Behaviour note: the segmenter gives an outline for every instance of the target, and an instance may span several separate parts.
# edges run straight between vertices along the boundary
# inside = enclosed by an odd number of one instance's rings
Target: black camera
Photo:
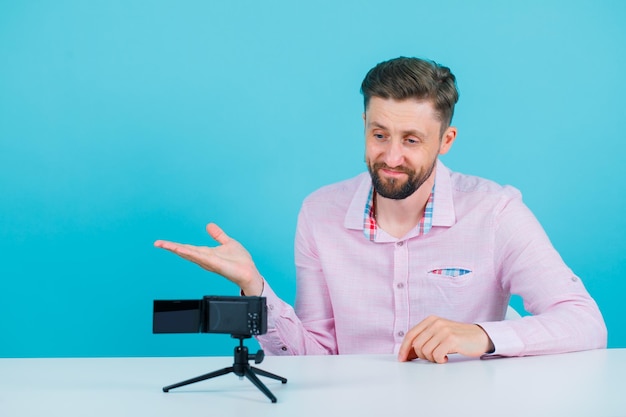
[[[236,296],[205,296],[201,300],[154,300],[153,317],[153,333],[219,333],[245,337],[265,334],[267,330],[267,309],[265,297]]]

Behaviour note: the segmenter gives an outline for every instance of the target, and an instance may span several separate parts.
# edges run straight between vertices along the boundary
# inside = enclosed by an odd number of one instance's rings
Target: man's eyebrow
[[[368,125],[368,127],[375,128],[384,129],[382,130],[387,130],[387,127],[377,122],[369,122]]]
[[[402,132],[403,136],[412,135],[422,138],[427,136],[425,133],[419,130],[411,129]],[[377,122],[369,122],[368,124],[368,128],[376,128],[381,129],[387,131],[388,129],[387,127]]]

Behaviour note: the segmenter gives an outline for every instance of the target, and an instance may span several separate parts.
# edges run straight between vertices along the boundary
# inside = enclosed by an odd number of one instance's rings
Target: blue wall
[[[158,238],[212,245],[203,228],[211,220],[246,245],[277,292],[291,303],[295,292],[292,246],[296,215],[303,197],[320,186],[364,171],[363,156],[360,83],[366,71],[380,61],[400,55],[429,57],[453,68],[462,94],[455,118],[460,137],[444,162],[455,170],[487,177],[519,188],[568,264],[581,276],[606,316],[611,347],[626,347],[623,306],[626,241],[625,138],[626,6],[618,1],[354,1],[293,2],[289,1],[2,1],[0,9],[0,356],[230,355],[234,342],[226,335],[151,335],[151,306],[154,298],[195,298],[207,294],[234,294],[235,286],[151,245]]]

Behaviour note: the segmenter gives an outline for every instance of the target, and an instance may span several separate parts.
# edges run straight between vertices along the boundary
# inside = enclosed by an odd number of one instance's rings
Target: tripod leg
[[[277,401],[276,397],[272,394],[270,390],[261,382],[252,369],[246,368],[244,371],[244,375],[259,389],[270,399],[272,403],[276,403]]]
[[[209,379],[215,377],[227,374],[234,371],[232,367],[228,367],[209,373],[193,378],[174,384],[167,386],[163,388],[163,392],[167,392],[172,389],[191,384],[197,382]]]
[[[287,379],[283,377],[276,375],[255,367],[251,366],[250,368],[257,374],[266,377],[281,381],[283,384],[287,383]]]

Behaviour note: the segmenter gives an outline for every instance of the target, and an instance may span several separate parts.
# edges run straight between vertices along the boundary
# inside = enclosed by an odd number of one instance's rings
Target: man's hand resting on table
[[[260,296],[263,290],[263,280],[254,263],[250,254],[241,244],[224,233],[222,229],[213,223],[209,223],[206,228],[208,234],[221,245],[214,247],[204,247],[161,240],[157,240],[154,244],[155,247],[162,248],[172,252],[185,259],[195,263],[205,269],[223,276],[239,286],[243,293],[248,296]]]
[[[456,353],[468,356],[477,357],[494,350],[492,341],[484,330],[479,325],[455,322],[434,316],[430,316],[411,329],[405,336],[398,354],[399,361],[408,361],[418,358],[438,363],[447,363],[449,354]]]

